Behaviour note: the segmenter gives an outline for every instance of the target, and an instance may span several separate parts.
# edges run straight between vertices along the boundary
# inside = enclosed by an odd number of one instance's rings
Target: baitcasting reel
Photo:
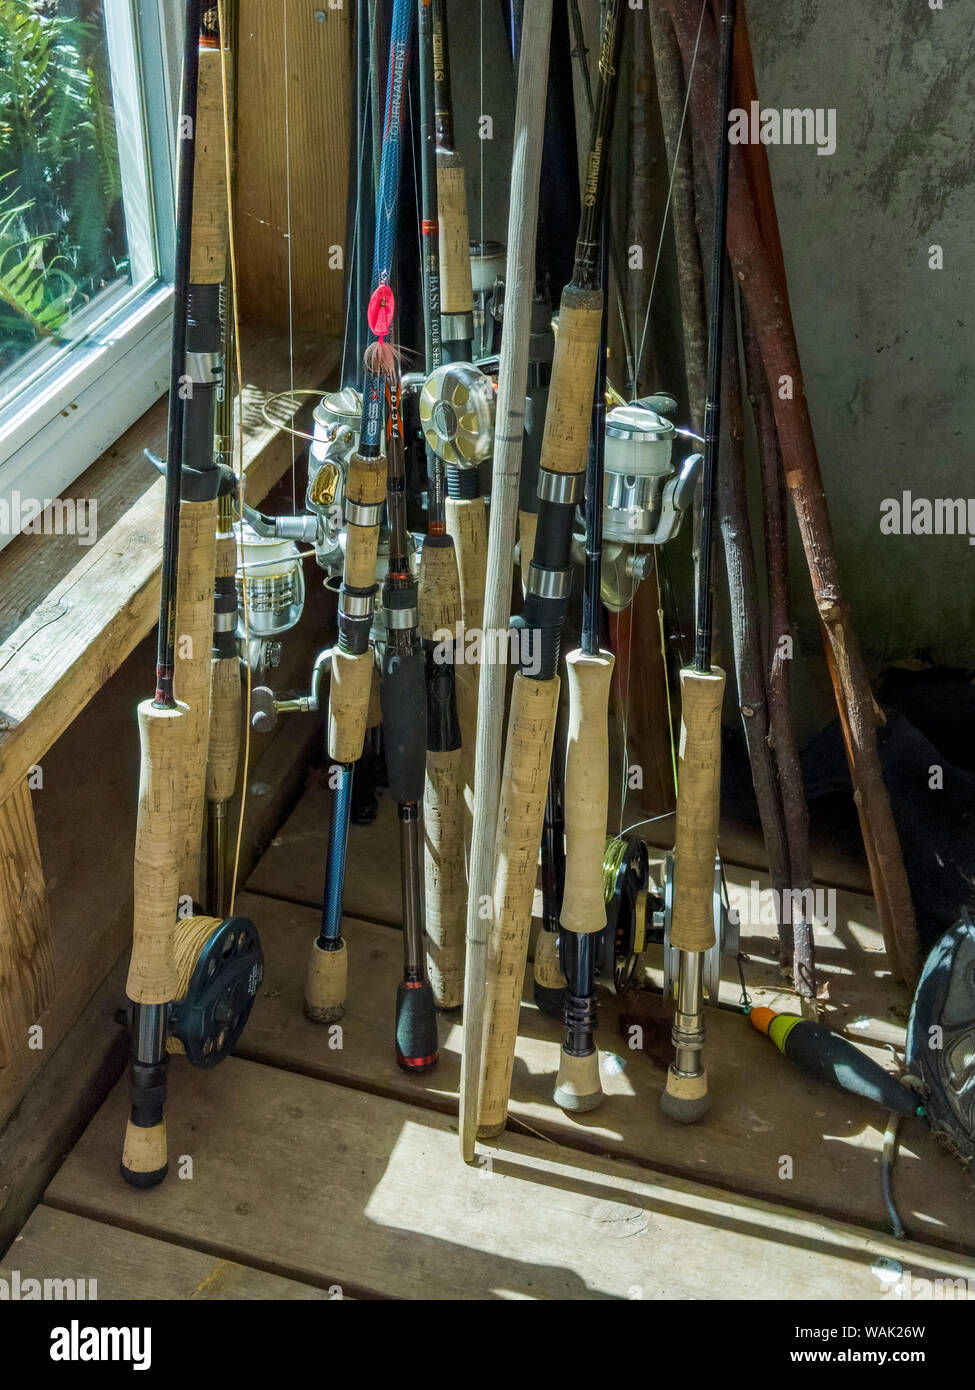
[[[474,365],[460,362],[444,364],[427,377],[419,395],[419,414],[421,427],[427,444],[447,464],[462,470],[473,469],[491,455],[493,449],[495,417],[495,392],[492,380]]]
[[[185,1054],[191,1064],[205,1069],[215,1066],[233,1051],[244,1029],[263,978],[264,959],[256,927],[248,918],[235,916],[225,919],[197,916],[178,920],[175,935],[176,962],[183,993],[171,1006],[168,1051]]]
[[[650,574],[653,561],[651,547],[665,544],[677,535],[685,514],[690,511],[703,460],[700,454],[690,454],[678,468],[671,455],[677,429],[659,410],[642,401],[616,407],[606,416],[601,600],[610,611],[619,612],[629,605],[638,582]],[[573,538],[573,559],[581,565],[585,557],[585,534],[576,528]],[[662,396],[650,398],[662,409],[672,401]]]

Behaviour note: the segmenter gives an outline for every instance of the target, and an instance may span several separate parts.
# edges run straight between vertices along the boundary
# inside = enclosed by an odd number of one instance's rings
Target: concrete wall
[[[843,575],[862,643],[872,666],[922,652],[943,663],[975,665],[975,556],[965,536],[881,535],[880,502],[908,490],[916,497],[975,497],[975,397],[973,393],[975,252],[975,140],[975,77],[971,7],[953,0],[932,11],[927,0],[847,0],[750,0],[747,8],[762,106],[836,108],[837,149],[831,157],[806,147],[770,147],[770,159],[803,369]],[[944,269],[929,269],[929,246],[943,247]],[[809,589],[799,564],[796,593]]]
[[[843,580],[871,670],[904,656],[923,655],[941,663],[975,666],[975,557],[965,536],[883,535],[880,528],[881,502],[909,490],[915,498],[975,498],[975,395],[973,391],[975,251],[975,74],[971,7],[957,0],[932,11],[927,0],[746,0],[761,106],[831,108],[836,111],[836,153],[820,156],[810,146],[771,146],[769,152],[800,351]],[[470,43],[452,41],[458,143],[467,157],[472,231],[505,241],[514,89],[500,6],[470,4]],[[793,529],[795,606],[803,647],[795,672],[802,737],[834,713],[801,545]],[[476,115],[482,108],[495,118],[493,142],[476,141]],[[928,268],[932,245],[943,250],[943,269]],[[683,583],[684,557],[678,557],[677,582]],[[646,22],[646,15],[629,14],[627,23]]]

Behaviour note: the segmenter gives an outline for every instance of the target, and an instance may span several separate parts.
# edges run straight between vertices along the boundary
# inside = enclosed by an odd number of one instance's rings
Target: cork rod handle
[[[577,649],[566,657],[569,709],[565,780],[566,869],[561,924],[575,933],[586,934],[602,930],[607,924],[602,872],[608,811],[609,775],[608,703],[615,658],[609,652],[587,655]]]
[[[484,1138],[499,1135],[505,1128],[531,922],[538,858],[558,704],[559,678],[532,680],[519,673],[514,678],[498,814],[492,918],[489,931],[483,1042],[483,1068],[480,1098],[478,1134]]]
[[[674,858],[674,905],[670,945],[681,950],[700,952],[708,950],[715,942],[713,911],[713,881],[719,817],[721,708],[726,674],[721,668],[714,667],[707,673],[684,667],[680,673],[682,711],[678,771],[678,793]]]

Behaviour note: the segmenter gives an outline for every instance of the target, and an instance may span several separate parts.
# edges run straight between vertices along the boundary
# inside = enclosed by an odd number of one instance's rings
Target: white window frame
[[[42,501],[57,498],[166,391],[169,382],[175,211],[175,160],[173,132],[178,101],[184,7],[180,0],[105,0],[106,29],[133,284],[115,307],[93,304],[92,324],[72,323],[85,335],[38,371],[37,377],[0,414],[0,497],[10,502],[14,494]],[[0,534],[0,549],[14,537]]]

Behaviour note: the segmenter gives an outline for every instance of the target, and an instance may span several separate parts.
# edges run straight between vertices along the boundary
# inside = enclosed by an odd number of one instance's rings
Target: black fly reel
[[[204,1068],[214,1067],[233,1051],[244,1029],[263,978],[264,960],[257,929],[248,918],[235,916],[224,919],[201,916],[180,919],[176,927],[175,952],[181,994],[171,1007],[169,1052],[184,1052],[190,1064]]]
[[[648,922],[651,918],[649,855],[646,843],[640,839],[625,840],[611,837],[606,842],[603,864],[604,894],[607,910],[607,928],[600,934],[597,949],[597,974],[602,983],[621,991],[631,983],[636,965],[646,947]]]
[[[676,988],[676,953],[669,944],[673,902],[673,854],[667,854],[659,884],[651,879],[648,849],[644,841],[609,838],[606,843],[603,865],[607,928],[600,934],[597,949],[597,973],[601,983],[619,991],[631,984],[639,958],[649,945],[663,945],[663,987],[665,996],[670,997]],[[720,860],[716,860],[713,895],[715,943],[703,956],[703,980],[706,997],[717,1004],[721,979],[726,972],[730,976],[739,951],[739,929],[736,913],[730,912],[724,901]]]

